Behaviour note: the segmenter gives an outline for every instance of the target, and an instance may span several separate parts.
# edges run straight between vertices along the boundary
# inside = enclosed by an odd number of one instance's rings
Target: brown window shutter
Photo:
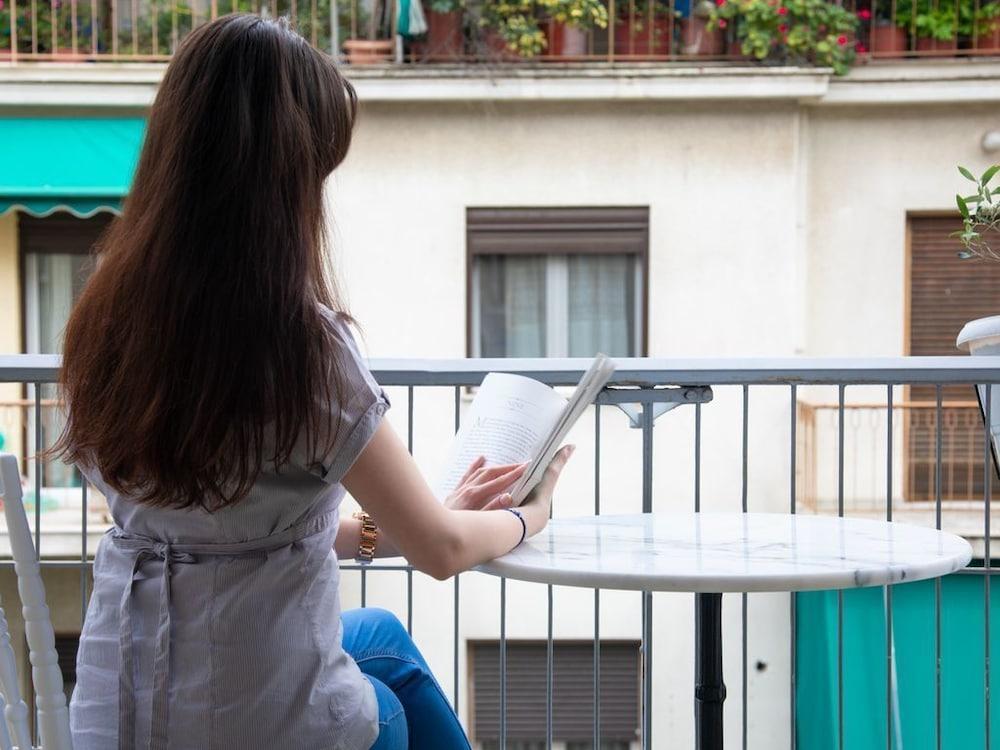
[[[560,742],[587,741],[593,738],[594,697],[593,642],[561,641],[553,642],[553,739]],[[507,672],[507,737],[511,740],[544,742],[546,737],[547,679],[547,646],[545,642],[507,641]],[[633,742],[638,738],[640,708],[639,701],[640,679],[639,642],[608,642],[600,645],[600,691],[601,737],[605,741]],[[495,641],[470,643],[474,735],[477,742],[495,741],[499,738],[500,720],[500,644]]]
[[[1000,314],[1000,263],[977,260],[962,260],[956,256],[962,245],[952,234],[962,228],[962,221],[956,216],[910,217],[909,353],[914,356],[965,356],[955,346],[956,337],[965,323],[976,318]],[[951,404],[963,403],[969,406],[948,406],[942,412],[942,498],[947,499],[974,499],[983,497],[983,429],[972,385],[947,385],[942,387],[942,400]],[[906,411],[907,475],[907,497],[916,500],[934,500],[936,496],[936,453],[937,431],[936,410],[928,406],[936,402],[936,387],[914,385],[909,390],[910,408]]]
[[[23,214],[19,215],[18,231],[20,249],[25,253],[48,253],[85,254],[91,252],[92,248],[107,227],[115,217],[109,213],[99,213],[90,218],[82,219],[67,213],[56,213],[40,218]]]

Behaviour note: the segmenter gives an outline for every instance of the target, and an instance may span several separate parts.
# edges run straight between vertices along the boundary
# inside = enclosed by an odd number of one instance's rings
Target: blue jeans
[[[343,612],[343,648],[356,662],[375,689],[379,708],[379,737],[370,750],[470,750],[469,742],[450,704],[405,628],[391,612],[376,608],[362,608]]]

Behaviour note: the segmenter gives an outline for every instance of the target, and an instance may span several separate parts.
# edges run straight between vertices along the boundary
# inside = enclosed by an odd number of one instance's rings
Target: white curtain
[[[571,255],[568,259],[568,350],[570,357],[589,357],[601,352],[613,356],[634,356],[635,294],[633,257],[624,255]]]

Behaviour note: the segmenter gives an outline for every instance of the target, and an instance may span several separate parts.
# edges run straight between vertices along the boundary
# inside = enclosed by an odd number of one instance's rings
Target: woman
[[[403,554],[415,568],[441,580],[502,554],[546,525],[554,484],[572,449],[563,449],[519,514],[502,493],[521,473],[523,466],[484,467],[478,460],[444,506],[435,499],[407,451],[383,417],[389,402],[362,362],[325,269],[324,180],[347,155],[356,108],[355,94],[331,61],[281,23],[235,14],[190,33],[168,67],[150,115],[146,139],[125,211],[101,243],[98,265],[67,323],[63,375],[69,421],[57,449],[107,496],[115,522],[96,554],[94,587],[80,646],[71,718],[76,748],[260,749],[468,748],[468,743],[436,680],[399,623],[381,611],[339,612],[337,559]],[[347,488],[367,513],[340,522],[337,509]]]

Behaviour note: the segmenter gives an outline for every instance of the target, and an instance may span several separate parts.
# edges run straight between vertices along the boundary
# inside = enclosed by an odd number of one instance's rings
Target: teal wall
[[[972,750],[985,747],[984,576],[952,575],[941,580],[941,749],[946,750]],[[893,719],[893,750],[937,750],[937,726],[935,706],[935,581],[924,581],[892,587],[898,726]],[[882,588],[844,591],[843,671],[844,679],[844,750],[885,750],[887,729],[887,669],[884,594]],[[833,591],[801,593],[796,598],[796,707],[797,745],[800,750],[838,750],[838,710],[837,593]],[[991,582],[990,651],[1000,657],[1000,581]],[[1000,669],[991,675],[995,698],[991,703],[991,750],[1000,749]]]

